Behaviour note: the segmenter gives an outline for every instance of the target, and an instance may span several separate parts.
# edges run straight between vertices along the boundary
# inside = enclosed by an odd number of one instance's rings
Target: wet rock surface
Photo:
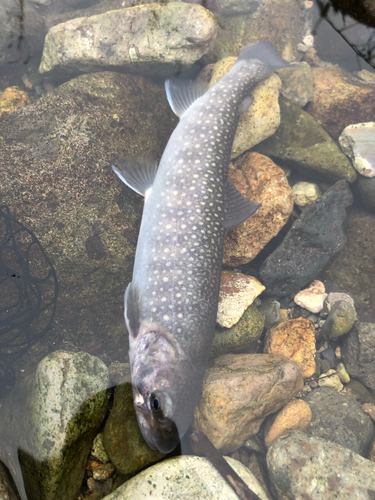
[[[132,387],[130,379],[130,366],[129,364],[127,374],[120,385],[115,388],[113,406],[110,414],[105,424],[103,438],[105,448],[112,462],[118,471],[124,474],[136,473],[162,459],[165,455],[158,451],[151,450],[143,438],[137,421],[133,403],[133,396]]]
[[[312,100],[314,91],[313,80],[313,74],[310,66],[305,62],[301,63],[301,64],[284,68],[277,73],[282,82],[281,94],[286,98],[296,103],[301,107],[304,107],[308,102]]]
[[[267,294],[274,296],[284,296],[296,292],[317,276],[317,275],[329,261],[331,257],[344,248],[346,242],[346,238],[343,228],[346,215],[346,209],[352,202],[352,196],[346,181],[339,181],[327,190],[325,194],[305,209],[293,224],[283,241],[273,253],[265,260],[260,269],[260,280],[266,287]]]
[[[353,326],[356,319],[356,311],[354,306],[347,300],[338,300],[333,304],[320,333],[324,337],[334,339],[343,335],[349,332]]]
[[[370,500],[374,497],[375,487],[375,464],[355,453],[339,445],[314,437],[310,437],[300,431],[291,431],[274,442],[269,449],[267,456],[267,461],[270,479],[279,500],[308,498],[312,500],[333,500],[339,498],[343,500]]]
[[[347,370],[350,375],[358,379],[364,384],[371,389],[375,389],[375,324],[371,323],[357,322],[349,335],[345,338],[342,351],[343,360]]]
[[[89,350],[91,345],[103,344],[102,351],[115,353],[126,358],[127,341],[124,335],[123,306],[124,287],[131,279],[133,261],[142,209],[142,199],[121,183],[112,172],[111,165],[119,158],[126,156],[158,159],[176,123],[165,96],[164,88],[140,77],[105,72],[77,77],[62,85],[39,100],[0,120],[0,201],[8,205],[13,216],[33,230],[54,264],[60,286],[60,292],[54,333],[38,348],[46,350],[67,347]],[[62,345],[61,328],[67,328]]]
[[[319,280],[315,280],[305,289],[297,293],[294,297],[294,302],[301,307],[304,308],[313,313],[319,313],[323,309],[323,305],[325,300],[327,296],[324,285]]]
[[[375,226],[375,216],[359,209],[349,208],[345,226],[345,231],[347,242],[342,252],[336,256],[334,262],[332,262],[316,277],[325,283],[327,291],[341,292],[349,294],[354,300],[359,321],[371,322],[375,322],[375,263],[374,258],[375,238],[375,234],[373,230]]]
[[[238,496],[206,458],[194,456],[181,456],[171,458],[149,468],[128,481],[111,494],[105,497],[105,500],[139,500],[150,497],[159,500],[169,500],[195,498],[215,500],[237,500]],[[269,500],[255,477],[246,467],[236,460],[226,457],[227,461],[254,492],[263,500]]]
[[[31,100],[27,93],[23,91],[17,87],[9,87],[0,93],[0,118],[7,115],[13,113],[17,109],[24,106],[31,104]]]
[[[219,302],[218,308],[217,323],[222,327],[230,328],[238,322],[248,307],[252,304],[254,300],[265,288],[256,278],[232,271],[222,271],[221,280]]]
[[[372,121],[375,113],[375,88],[362,82],[340,68],[333,66],[313,68],[315,92],[313,100],[307,105],[307,110],[322,126],[333,138],[337,140],[344,129],[348,126],[352,124]]]
[[[357,171],[362,175],[370,178],[375,176],[375,122],[369,122],[367,123],[353,124],[345,128],[339,138],[340,147],[343,151],[351,160]]]
[[[235,325],[230,328],[225,328],[216,327],[215,334],[211,347],[210,356],[212,358],[225,354],[234,353],[249,349],[251,349],[261,336],[264,328],[264,317],[254,305],[250,305],[243,314],[240,320]]]
[[[224,264],[233,267],[250,262],[279,231],[286,223],[293,208],[292,192],[284,172],[267,157],[254,153],[248,153],[235,162],[229,169],[229,177],[241,193],[250,199],[258,202],[262,205],[252,217],[227,233],[224,244]]]
[[[1,427],[0,456],[14,473],[14,479],[23,500],[46,500],[58,498],[65,500],[77,497],[80,490],[88,454],[91,448],[93,439],[104,419],[109,401],[109,395],[106,390],[109,382],[108,370],[102,361],[86,353],[72,353],[61,351],[55,351],[40,362],[34,375],[26,379],[3,400],[0,410]]]
[[[306,174],[310,177],[321,180],[325,178],[330,181],[345,180],[352,183],[356,178],[356,173],[348,159],[320,124],[308,113],[304,111],[296,103],[281,97],[280,106],[281,122],[277,132],[271,137],[255,147],[255,151],[268,156],[278,164],[284,165]]]
[[[315,329],[313,324],[310,320],[303,318],[299,318],[282,322],[272,328],[266,333],[264,351],[268,353],[287,356],[285,357],[300,364],[303,377],[310,377],[315,371]]]
[[[362,409],[360,404],[351,397],[347,395],[338,393],[337,391],[327,387],[323,387],[314,390],[304,398],[309,405],[313,415],[311,423],[306,432],[311,436],[324,439],[330,442],[334,442],[363,456],[367,456],[368,451],[374,435],[374,428],[370,418],[365,413]]]
[[[299,364],[288,360],[283,356],[264,354],[232,354],[217,357],[211,367],[207,369],[203,385],[201,398],[195,411],[192,425],[193,429],[203,431],[218,449],[224,453],[238,449],[251,436],[257,432],[261,423],[267,415],[276,411],[280,408],[299,392],[303,385],[301,370]]]
[[[303,208],[309,205],[319,198],[322,194],[319,188],[316,184],[305,182],[297,182],[292,189],[293,193],[293,197],[295,204],[301,208]]]
[[[105,13],[87,18],[78,18],[52,27],[46,36],[42,59],[39,70],[41,74],[55,77],[66,78],[66,76],[120,68],[130,73],[143,75],[164,77],[173,72],[187,68],[207,52],[209,43],[215,35],[216,23],[212,14],[201,6],[178,2],[174,2],[166,5],[151,4],[116,10],[111,10]]]
[[[375,178],[370,178],[360,177],[356,186],[361,200],[364,205],[370,212],[375,213]]]

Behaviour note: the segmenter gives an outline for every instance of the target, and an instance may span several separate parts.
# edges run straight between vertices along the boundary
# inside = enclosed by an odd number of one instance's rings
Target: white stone
[[[207,458],[195,456],[182,455],[168,459],[148,468],[126,482],[112,493],[104,498],[104,500],[141,500],[148,498],[155,500],[239,500],[237,495]],[[240,462],[229,457],[225,457],[226,460],[249,487],[253,491],[258,495],[261,500],[268,500],[267,496],[252,473]]]
[[[309,205],[319,198],[322,194],[319,188],[316,184],[312,183],[304,182],[297,182],[292,188],[294,203],[301,208]]]
[[[325,386],[330,387],[337,390],[338,392],[342,390],[344,386],[341,382],[339,377],[335,370],[331,369],[330,369],[319,377],[318,383],[320,387]]]
[[[218,308],[217,319],[218,324],[223,327],[230,328],[238,322],[246,310],[253,302],[256,297],[262,293],[265,287],[254,277],[231,271],[222,271],[221,284]]]
[[[368,177],[375,177],[375,122],[368,122],[366,123],[352,124],[345,128],[339,138],[339,143],[342,150],[352,161],[354,168],[362,175]]]
[[[323,309],[323,305],[327,295],[325,292],[325,288],[322,282],[316,280],[311,283],[309,287],[297,293],[294,298],[294,302],[299,306],[313,313],[319,313]]]

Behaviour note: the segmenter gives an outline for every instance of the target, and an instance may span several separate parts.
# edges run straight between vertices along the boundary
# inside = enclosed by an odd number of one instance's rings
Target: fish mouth
[[[154,417],[151,410],[146,402],[142,404],[140,404],[135,397],[134,406],[139,427],[143,437],[150,448],[154,450],[158,450],[165,454],[174,450],[178,444],[180,439],[177,427],[174,421],[169,418],[164,418],[162,421]]]

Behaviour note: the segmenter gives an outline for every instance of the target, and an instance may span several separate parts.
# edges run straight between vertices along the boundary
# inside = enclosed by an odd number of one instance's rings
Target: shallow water
[[[375,230],[375,10],[369,2],[278,0],[223,0],[157,3],[122,1],[39,0],[16,2],[0,0],[0,457],[5,473],[0,468],[0,498],[25,499],[145,498],[237,498],[203,454],[191,440],[192,431],[203,431],[260,498],[371,498],[375,490],[374,441],[375,397]],[[215,93],[204,124],[191,118],[191,137],[179,137],[169,144],[174,190],[157,180],[166,190],[149,197],[160,239],[149,224],[137,249],[144,198],[121,181],[110,167],[120,160],[149,165],[159,160],[179,122],[168,101],[163,82],[170,78],[201,81],[197,93],[225,76],[244,47],[263,40],[270,41],[290,67],[273,70],[251,91],[254,103],[242,114],[234,141],[228,175],[240,194],[262,205],[251,218],[242,204],[220,228],[227,230],[223,250],[220,237],[208,248],[204,239],[214,227],[196,216],[187,230],[183,216],[190,217],[190,201],[180,213],[178,207],[196,189],[209,196],[210,188],[223,189],[228,159],[221,150],[231,132],[228,119],[219,121]],[[134,395],[146,399],[159,431],[185,417],[192,424],[172,453],[151,450],[140,433],[133,405],[129,353],[129,335],[124,320],[124,291],[132,279],[136,248],[141,263],[137,282],[142,288],[127,318],[135,339],[147,323],[147,369],[162,357],[163,397],[157,384]],[[198,148],[206,156],[216,146],[220,171],[190,175],[189,150],[199,164]],[[149,255],[156,251],[154,272],[182,288],[171,294],[156,281],[153,297],[145,284],[151,275]],[[195,336],[177,328],[171,345],[168,322],[185,314],[196,322]],[[219,275],[211,255],[224,260],[216,328],[210,319],[216,312]],[[161,403],[170,409],[169,392],[173,395],[171,424],[158,410]],[[189,366],[181,382],[171,368],[175,355],[178,373]],[[173,201],[169,219],[163,223],[163,206]],[[330,461],[319,460],[322,455],[339,457],[332,473]],[[349,452],[355,456],[353,471],[347,469]],[[204,136],[217,133],[219,138],[209,144]],[[152,303],[148,314],[144,305],[148,292]],[[248,469],[257,477],[259,485],[250,482]],[[178,170],[178,157],[187,170]],[[138,388],[146,389],[145,376]],[[178,301],[185,286],[189,292]]]

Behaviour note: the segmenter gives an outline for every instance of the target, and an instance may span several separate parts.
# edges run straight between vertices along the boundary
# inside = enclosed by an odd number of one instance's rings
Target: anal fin
[[[139,194],[145,196],[147,190],[153,187],[152,186],[158,169],[158,163],[154,161],[121,160],[118,160],[112,167],[113,170],[120,179],[129,187]]]
[[[252,201],[243,196],[229,179],[227,179],[225,189],[226,187],[226,218],[224,222],[224,226],[227,230],[238,225],[246,220],[257,211],[260,206],[259,202]]]

